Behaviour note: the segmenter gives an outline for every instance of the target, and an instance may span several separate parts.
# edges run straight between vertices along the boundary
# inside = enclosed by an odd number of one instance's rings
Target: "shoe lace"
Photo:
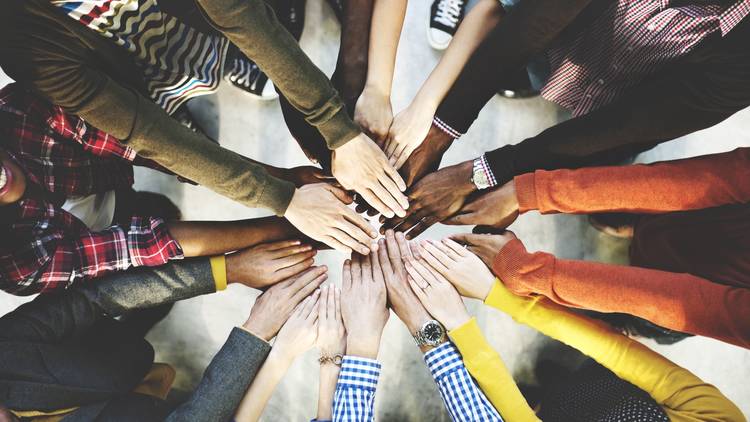
[[[461,13],[461,8],[463,4],[463,0],[441,0],[438,4],[435,19],[434,20],[447,26],[455,27],[457,25],[459,17]]]

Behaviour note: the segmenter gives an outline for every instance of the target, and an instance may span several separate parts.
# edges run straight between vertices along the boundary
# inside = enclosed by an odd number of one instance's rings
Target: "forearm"
[[[177,240],[186,256],[208,256],[226,253],[254,246],[261,243],[290,239],[301,235],[287,220],[277,217],[264,217],[264,218],[230,221],[177,221],[168,223],[170,233]]]
[[[615,312],[635,315],[667,328],[711,337],[744,347],[750,347],[750,290],[721,285],[689,274],[668,272],[641,268],[559,259],[547,253],[528,254],[519,240],[513,240],[498,253],[493,266],[493,272],[514,292],[520,294],[540,294],[559,304],[609,313]]]
[[[368,56],[373,9],[375,0],[349,0],[344,2],[344,14],[342,23],[340,47],[336,67],[332,80],[352,116],[355,104],[365,86],[368,70]]]
[[[338,378],[340,371],[340,366],[329,363],[327,364],[322,364],[320,368],[319,391],[317,413],[316,419],[320,421],[325,420],[332,420],[333,402]]]
[[[368,54],[368,69],[365,90],[371,90],[383,96],[390,97],[397,51],[407,5],[407,0],[375,0],[372,21]]]
[[[262,0],[198,0],[199,4],[213,25],[219,30],[247,56],[258,64],[295,108],[305,115],[307,121],[319,130],[331,149],[335,149],[362,133],[348,115],[342,103],[325,74],[315,66],[296,41],[277,19],[272,9]]]
[[[495,0],[482,0],[472,8],[461,23],[451,43],[438,63],[422,86],[412,102],[412,106],[425,109],[434,115],[440,103],[446,95],[460,74],[469,59],[480,44],[499,22],[503,13],[502,6]]]
[[[253,422],[259,419],[268,401],[272,395],[275,389],[291,365],[291,360],[285,357],[279,355],[272,350],[271,352],[244,396],[239,406],[236,411],[234,418],[235,422]]]
[[[577,170],[536,171],[514,178],[519,205],[519,211],[538,210],[543,213],[561,212],[566,213],[584,213],[610,211],[641,213],[660,213],[674,211],[709,208],[722,205],[750,202],[750,148],[741,148],[731,152],[644,165],[585,168]]]
[[[640,343],[614,331],[605,324],[580,315],[539,296],[532,298],[516,296],[497,280],[485,303],[507,313],[517,321],[536,329],[542,333],[582,352],[613,372],[618,376],[650,394],[667,412],[672,420],[698,420],[745,420],[740,411],[719,390]]]
[[[460,352],[465,366],[468,371],[497,411],[508,421],[538,421],[534,411],[530,408],[498,353],[487,342],[478,325],[473,317],[469,322],[449,332],[449,336]]]

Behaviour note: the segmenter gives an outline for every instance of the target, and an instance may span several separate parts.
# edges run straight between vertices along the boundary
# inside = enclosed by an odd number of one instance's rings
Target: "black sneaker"
[[[458,28],[465,14],[466,4],[465,0],[434,0],[431,7],[430,18],[427,33],[427,37],[430,44],[434,49],[443,50],[447,48]]]

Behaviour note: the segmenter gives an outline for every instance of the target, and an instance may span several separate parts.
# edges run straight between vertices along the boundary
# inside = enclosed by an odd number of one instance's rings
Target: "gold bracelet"
[[[318,360],[321,365],[328,363],[332,363],[338,366],[342,364],[343,359],[343,355],[341,354],[336,354],[332,356],[326,355],[321,355],[321,356]]]

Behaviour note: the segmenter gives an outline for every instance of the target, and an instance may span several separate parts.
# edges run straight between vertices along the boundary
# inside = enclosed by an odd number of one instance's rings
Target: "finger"
[[[328,308],[327,310],[328,302],[328,298],[330,285],[326,285],[321,287],[322,294],[326,300],[319,300],[318,305],[318,314],[320,319],[326,320],[328,317]]]
[[[302,312],[302,316],[308,319],[313,312],[316,307],[317,307],[321,292],[318,287],[303,303],[304,304]]]
[[[336,311],[335,286],[329,283],[326,290],[326,295],[325,306],[321,306],[321,309],[325,309],[325,313],[321,312],[320,313],[322,316],[324,313],[326,320],[331,320],[335,319],[336,315]],[[325,301],[321,300],[321,304]]]
[[[338,240],[352,250],[354,254],[366,254],[370,252],[370,249],[366,247],[361,244],[355,239],[350,236],[345,230],[336,228],[334,231],[333,235],[337,236]]]
[[[398,193],[399,194],[407,189],[407,187],[402,177],[394,167],[390,166],[385,166],[384,168],[386,173],[391,180],[395,183],[398,188],[398,192],[394,192],[394,195]]]
[[[398,216],[405,216],[406,212],[405,210],[408,205],[408,200],[401,194],[394,195],[390,189],[384,185],[387,179],[386,177],[382,177],[370,188],[370,192],[377,196],[391,210]],[[401,202],[406,203],[403,206]],[[391,188],[395,188],[394,184]]]
[[[264,244],[269,251],[274,251],[283,249],[287,248],[300,246],[302,242],[296,239],[286,240],[275,242],[266,243]]]
[[[393,230],[388,230],[385,234],[385,241],[387,248],[389,261],[390,259],[391,266],[400,265],[402,258],[399,246],[396,239],[396,235]]]
[[[456,234],[449,236],[449,238],[460,245],[475,246],[478,235],[469,233],[459,233],[461,234]]]
[[[372,255],[365,255],[361,257],[361,263],[362,279],[363,283],[369,283],[373,282],[373,278],[371,261],[370,256]]]
[[[384,176],[378,178],[380,184],[397,202],[400,208],[404,211],[405,216],[405,211],[409,206],[409,202],[407,197],[402,193],[400,189],[396,184],[391,178],[384,175]]]
[[[396,170],[397,169],[401,169],[401,166],[402,167],[413,152],[415,148],[410,147],[406,147],[401,151],[399,152],[397,161],[395,165]]]
[[[398,146],[398,142],[396,141],[394,137],[390,136],[386,142],[387,143],[386,147],[385,152],[386,157],[390,159],[394,154]]]
[[[392,218],[396,215],[394,211],[382,201],[380,197],[374,193],[370,189],[366,189],[361,192],[360,193],[365,200],[387,218]]]
[[[421,219],[418,223],[409,230],[405,235],[408,240],[414,239],[420,235],[438,221],[436,218],[430,215],[428,215]]]
[[[339,323],[343,324],[343,322],[341,312],[341,290],[337,287],[334,286],[335,304],[335,315],[336,319]]]
[[[303,318],[306,316],[305,311],[304,312],[306,306],[311,302],[312,298],[313,297],[309,296],[304,298],[301,302],[297,304],[293,310],[291,315],[289,319],[294,318]]]
[[[361,255],[356,254],[352,256],[351,272],[352,274],[352,288],[358,288],[362,282],[361,259]]]
[[[281,247],[277,247],[273,249],[269,249],[269,253],[272,258],[275,259],[281,258],[292,255],[309,251],[313,249],[311,245],[303,244],[297,244]]]
[[[448,271],[448,267],[430,253],[424,250],[420,244],[420,249],[423,249],[423,252],[420,252],[420,258],[428,263],[431,267],[440,272],[444,273]]]
[[[464,247],[449,238],[445,238],[441,240],[443,241],[442,242],[445,246],[449,248],[460,257],[463,257],[468,255]]]
[[[274,260],[272,265],[277,268],[277,271],[282,269],[288,267],[295,265],[300,262],[313,258],[317,254],[316,250],[311,249],[307,251],[294,254],[282,257]]]
[[[314,279],[323,274],[327,272],[327,266],[319,266],[317,267],[313,267],[303,272],[299,275],[286,281],[279,284],[280,286],[287,287],[293,292],[297,292],[303,287]]]
[[[379,246],[377,253],[378,257],[378,261],[383,279],[384,281],[387,280],[389,275],[392,274],[392,269],[390,260],[388,254],[389,254],[389,250],[384,239],[380,239],[378,242]]]
[[[380,283],[384,282],[381,264],[380,263],[379,250],[370,254],[371,265],[372,275],[372,281]]]
[[[420,209],[412,214],[401,223],[394,227],[394,230],[405,233],[407,232],[415,226],[419,224],[422,219],[430,212],[424,209]]]
[[[293,295],[291,299],[292,303],[297,303],[314,292],[323,282],[327,280],[329,274],[323,274],[313,280]]]
[[[355,225],[362,231],[367,234],[373,239],[377,238],[378,232],[372,226],[369,221],[360,215],[353,211],[348,207],[344,207],[343,215],[346,220]]]
[[[314,259],[310,258],[289,267],[278,270],[275,273],[276,278],[282,280],[292,277],[301,273],[309,268],[314,264]]]
[[[430,269],[428,265],[424,262],[420,260],[409,260],[412,266],[427,282],[431,287],[439,285],[440,280],[436,276],[436,272]]]
[[[479,215],[474,213],[467,213],[463,214],[459,214],[449,218],[443,221],[443,224],[450,225],[470,225],[481,224],[482,221],[479,219]]]
[[[395,238],[399,251],[401,257],[404,258],[413,256],[411,250],[409,243],[404,234],[400,232],[395,233]]]
[[[414,261],[412,259],[408,259],[405,263],[405,267],[407,272],[410,276],[410,277],[420,289],[424,289],[429,287],[429,283],[416,269],[413,264]]]
[[[458,260],[458,256],[451,250],[445,246],[431,240],[427,240],[422,242],[421,244],[428,252],[434,256],[439,260],[447,267],[448,267],[454,263],[455,259],[445,251],[449,250],[454,257],[455,255]],[[447,249],[445,250],[441,248],[443,248]]]
[[[428,295],[418,284],[415,279],[410,276],[407,279],[412,290],[418,298],[422,304],[426,307],[428,299]]]
[[[346,292],[350,291],[352,287],[351,264],[351,260],[347,259],[344,262],[342,269],[342,289]]]
[[[335,223],[336,229],[337,229],[347,236],[348,241],[343,242],[361,254],[368,254],[370,251],[370,247],[372,240],[367,234],[363,232],[355,225],[345,220],[340,220]]]
[[[418,260],[421,256],[417,242],[410,242],[408,243],[410,252],[412,257]]]
[[[321,241],[336,250],[342,252],[346,254],[351,254],[352,250],[351,248],[332,236],[322,236]]]

